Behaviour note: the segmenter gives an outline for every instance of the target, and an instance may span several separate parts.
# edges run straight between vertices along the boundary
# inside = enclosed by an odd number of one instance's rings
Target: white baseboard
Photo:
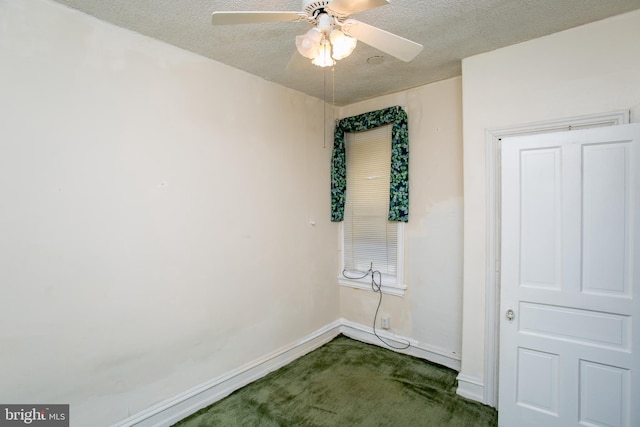
[[[203,384],[144,410],[113,425],[110,427],[167,427],[209,405],[227,396],[233,392],[279,368],[327,343],[340,334],[341,321],[337,320],[302,339],[296,342],[232,371],[225,375],[213,379]]]
[[[300,340],[230,372],[146,409],[111,426],[116,427],[168,427],[207,406],[227,396],[233,392],[327,343],[341,333],[354,339],[387,348],[374,334],[372,328],[343,319],[339,319]],[[439,349],[422,346],[416,341],[408,338],[377,330],[378,335],[395,346],[401,346],[408,341],[412,344],[408,349],[396,351],[443,365],[458,371],[460,370],[460,360],[458,356]],[[479,400],[460,393],[460,385],[457,393],[470,399]],[[458,375],[459,385],[461,380]]]
[[[397,349],[392,350],[413,356],[433,362],[450,368],[459,372],[461,364],[459,356],[455,354],[439,349],[422,345],[415,340],[406,337],[393,334],[385,330],[380,330],[376,329],[376,333],[386,341],[394,346],[401,347],[407,343],[412,344],[409,348],[401,350]],[[385,348],[389,348],[377,338],[373,331],[372,327],[367,327],[363,325],[349,321],[345,319],[340,319],[341,325],[340,332],[351,338],[379,346]]]
[[[484,403],[484,385],[480,380],[463,374],[459,374],[457,378],[458,383],[457,394],[468,399]]]

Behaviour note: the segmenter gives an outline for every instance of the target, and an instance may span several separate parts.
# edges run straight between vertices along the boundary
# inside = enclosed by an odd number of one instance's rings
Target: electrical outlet
[[[381,325],[382,329],[390,329],[390,317],[385,315],[384,315],[382,316],[381,317]]]

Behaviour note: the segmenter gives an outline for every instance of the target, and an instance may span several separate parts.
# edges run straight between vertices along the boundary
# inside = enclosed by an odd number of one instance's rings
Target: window
[[[360,277],[371,268],[381,272],[384,291],[388,293],[402,293],[402,283],[398,281],[399,272],[398,253],[398,237],[402,224],[388,220],[390,183],[391,136],[392,125],[385,125],[364,132],[346,133],[345,138],[347,184],[343,228],[343,268],[347,277]],[[348,279],[341,274],[341,282],[345,285],[370,288],[371,276],[358,280]]]
[[[390,142],[391,134],[390,125],[367,131],[358,133],[348,133],[346,137],[347,185],[343,235],[344,267],[347,272],[366,272],[371,266],[385,275],[396,276],[397,225],[387,221],[391,146]]]
[[[342,222],[342,265],[348,277],[363,276],[371,267],[382,274],[382,292],[403,295],[406,288],[403,282],[403,223],[408,221],[409,205],[409,156],[407,114],[401,107],[396,106],[342,119],[336,125],[332,158],[331,189],[331,221]],[[339,284],[371,290],[371,276],[361,279],[350,279],[340,273]]]

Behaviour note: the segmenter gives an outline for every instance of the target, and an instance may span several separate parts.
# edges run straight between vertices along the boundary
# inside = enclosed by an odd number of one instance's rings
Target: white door
[[[499,394],[499,425],[504,427],[599,426],[640,426],[640,124],[502,139],[502,197],[501,296]]]

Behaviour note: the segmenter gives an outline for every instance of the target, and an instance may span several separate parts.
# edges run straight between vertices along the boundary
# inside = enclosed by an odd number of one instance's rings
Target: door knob
[[[515,313],[512,309],[508,309],[506,312],[506,317],[509,322],[511,322],[513,321],[515,317]]]

